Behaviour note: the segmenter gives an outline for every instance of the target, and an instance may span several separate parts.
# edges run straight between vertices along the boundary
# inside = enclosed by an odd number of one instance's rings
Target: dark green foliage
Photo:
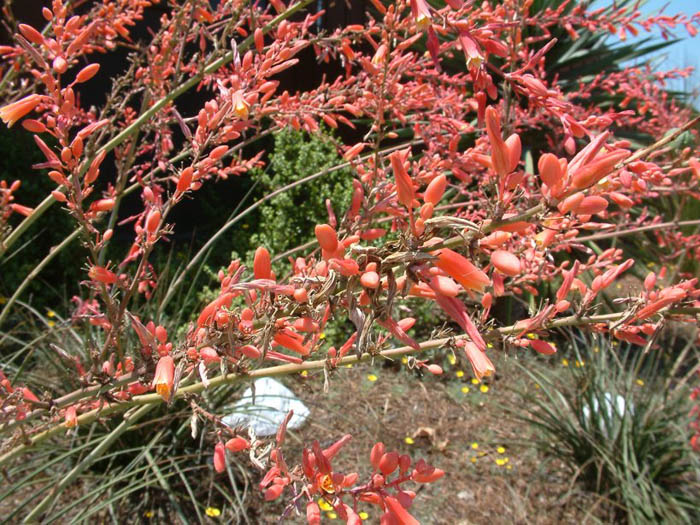
[[[268,248],[273,256],[302,244],[314,238],[314,225],[329,222],[325,202],[329,198],[340,221],[349,204],[352,191],[352,178],[348,168],[329,173],[281,193],[260,208],[259,216],[251,235],[250,251],[262,245]],[[268,194],[289,184],[342,163],[331,136],[323,135],[310,136],[301,132],[289,130],[276,133],[274,143],[274,150],[270,157],[269,171],[262,174],[261,185],[263,194]]]
[[[20,128],[8,130],[3,124],[0,128],[0,179],[10,183],[17,179],[22,181],[21,187],[15,194],[15,202],[31,207],[37,206],[57,185],[45,175],[45,170],[34,170],[31,166],[45,160],[29,133]],[[0,296],[10,296],[23,280],[49,252],[50,247],[57,245],[72,232],[73,224],[68,214],[55,205],[40,223],[29,230],[22,243],[18,243],[0,260]],[[82,278],[79,241],[74,241],[73,249],[64,251],[41,274],[39,278],[33,281],[22,298],[42,307],[48,304],[55,304],[63,299],[69,299],[77,290],[77,284]],[[19,224],[24,217],[14,214],[9,223],[13,226]]]

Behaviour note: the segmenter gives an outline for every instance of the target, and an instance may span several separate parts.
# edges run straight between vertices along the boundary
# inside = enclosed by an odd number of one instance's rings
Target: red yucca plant
[[[321,521],[315,498],[324,498],[347,523],[358,523],[357,502],[375,504],[385,524],[416,523],[409,511],[415,495],[405,484],[434,482],[444,474],[440,469],[376,445],[370,454],[370,479],[335,471],[331,463],[348,436],[326,449],[313,442],[294,465],[283,454],[286,421],[269,447],[263,439],[247,439],[201,406],[204,392],[249,379],[315,370],[332,371],[348,363],[457,347],[480,379],[496,372],[487,348],[508,345],[549,355],[557,350],[546,341],[549,329],[572,325],[652,349],[663,326],[670,322],[695,323],[700,306],[699,279],[668,262],[700,258],[700,235],[686,230],[700,221],[662,215],[660,201],[697,199],[700,171],[696,147],[672,148],[674,139],[687,132],[695,139],[697,119],[662,91],[665,76],[630,68],[601,75],[566,94],[546,68],[562,31],[575,41],[584,32],[632,33],[682,28],[695,35],[700,14],[646,17],[627,4],[593,12],[567,1],[536,10],[532,0],[493,2],[403,0],[367,2],[364,22],[319,32],[323,11],[310,12],[311,1],[166,2],[146,39],[133,39],[130,31],[154,2],[146,0],[91,3],[54,1],[42,10],[45,27],[17,24],[13,44],[3,46],[1,118],[9,127],[20,124],[32,135],[45,160],[33,167],[56,184],[50,196],[33,208],[22,204],[21,180],[0,182],[0,257],[9,257],[50,206],[63,206],[77,229],[40,261],[2,307],[0,323],[4,322],[31,280],[77,237],[87,258],[82,293],[70,315],[71,331],[89,334],[90,350],[65,356],[79,387],[32,393],[15,364],[0,373],[0,467],[19,462],[48,439],[101,418],[114,417],[118,426],[45,497],[28,509],[27,521],[39,520],[59,494],[153,407],[187,399],[197,435],[197,421],[206,422],[216,472],[225,472],[231,454],[247,454],[264,475],[260,484],[265,500],[284,499],[285,513],[305,512],[310,524]],[[152,262],[154,250],[174,235],[171,213],[184,199],[196,199],[201,188],[265,165],[264,152],[250,147],[258,139],[285,127],[317,134],[323,126],[350,138],[336,145],[352,175],[352,202],[347,210],[328,209],[328,221],[315,227],[316,245],[288,252],[289,266],[275,264],[275,246],[257,247],[251,269],[234,259],[220,274],[217,297],[194,313],[188,326],[166,329],[168,309],[199,255],[166,286]],[[613,301],[610,313],[598,312],[607,289],[636,266],[633,257],[607,240],[641,236],[646,231],[665,252],[639,293]],[[451,337],[418,342],[408,333],[416,320],[399,317],[399,306],[411,297],[431,302],[462,330]],[[300,93],[281,89],[282,74],[313,60],[337,66],[337,74]],[[512,326],[503,326],[489,311],[502,296],[522,298],[532,309]],[[330,319],[348,318],[356,329],[343,345],[330,346],[321,335]],[[128,68],[109,79],[99,64],[101,56],[121,47],[130,49]],[[113,82],[102,106],[84,106],[80,100],[97,79]],[[130,247],[121,254],[111,244],[115,230],[129,236]],[[620,137],[631,129],[652,139],[646,148]],[[126,214],[121,205],[128,195],[140,195],[140,210]],[[190,91],[205,99],[196,109],[179,103]],[[439,375],[440,366],[411,359],[410,364]],[[624,101],[597,107],[599,93]],[[389,348],[392,336],[406,346]],[[529,142],[535,129],[541,140]]]

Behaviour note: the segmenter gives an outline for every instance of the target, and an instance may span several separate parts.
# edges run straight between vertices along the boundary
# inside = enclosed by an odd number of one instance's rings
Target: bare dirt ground
[[[472,380],[470,369],[446,361],[443,377],[420,376],[394,363],[375,363],[373,367],[362,366],[339,370],[331,379],[331,387],[327,394],[317,386],[323,384],[323,378],[301,377],[286,382],[312,410],[309,422],[291,437],[285,456],[291,465],[300,459],[302,444],[318,439],[324,447],[348,432],[354,437],[333,462],[334,470],[345,472],[359,471],[364,480],[369,472],[369,452],[375,442],[382,441],[388,449],[410,454],[416,460],[421,458],[446,471],[445,477],[433,484],[411,487],[418,493],[411,513],[424,524],[553,524],[598,522],[602,518],[596,496],[580,491],[565,468],[540,456],[529,441],[531,429],[505,415],[503,408],[517,403],[517,397],[508,387],[535,388],[534,384],[528,385],[505,358],[496,364],[500,374],[492,382],[477,384]],[[279,519],[279,509],[261,506],[265,522],[274,523]],[[367,513],[366,523],[379,523],[378,508],[367,505],[359,509]],[[343,522],[331,512],[325,512],[324,520]],[[288,522],[303,523],[303,518],[299,517]]]

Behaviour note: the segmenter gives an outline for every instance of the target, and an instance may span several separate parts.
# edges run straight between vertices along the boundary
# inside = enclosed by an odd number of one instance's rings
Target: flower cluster
[[[205,409],[204,390],[254,377],[323,369],[328,377],[341,365],[380,356],[402,356],[437,347],[468,362],[477,381],[496,373],[491,355],[504,345],[554,355],[550,330],[575,325],[651,349],[668,322],[695,323],[700,301],[698,281],[681,262],[700,259],[700,234],[684,229],[700,221],[679,221],[677,201],[697,199],[700,176],[699,149],[691,144],[698,120],[663,91],[663,82],[686,71],[654,74],[636,67],[599,75],[590,82],[566,81],[552,63],[559,34],[575,42],[582,31],[630,34],[659,27],[664,34],[681,27],[694,36],[700,14],[644,18],[630,6],[590,12],[571,1],[538,10],[531,1],[475,2],[449,0],[439,9],[423,0],[373,1],[365,22],[321,32],[323,13],[306,9],[311,2],[171,2],[151,29],[147,44],[128,43],[132,51],[101,107],[83,106],[82,95],[105,73],[93,55],[130,41],[129,30],[152,2],[115,0],[82,10],[56,0],[44,11],[45,31],[19,23],[14,45],[0,48],[11,67],[0,88],[6,99],[0,117],[9,127],[21,122],[45,158],[38,165],[56,186],[35,209],[13,202],[21,184],[0,182],[0,258],[9,251],[52,204],[60,204],[73,218],[80,236],[86,279],[71,316],[71,329],[90,333],[90,352],[66,356],[80,383],[79,391],[36,394],[2,376],[0,432],[8,436],[0,466],[53,434],[37,430],[51,424],[72,428],[133,406],[187,400],[194,418],[214,427],[214,470],[226,470],[227,453],[247,452],[258,467],[263,443],[242,437]],[[257,246],[250,263],[236,259],[219,271],[215,297],[193,314],[187,326],[168,326],[168,310],[211,244],[207,243],[166,286],[152,256],[176,231],[172,210],[201,189],[267,164],[258,140],[285,127],[312,133],[338,129],[337,149],[343,163],[293,184],[307,184],[342,165],[352,174],[352,198],[347,210],[327,206],[328,219],[312,229],[313,241],[288,253],[288,264],[277,260],[274,246]],[[273,446],[261,487],[267,500],[292,493],[287,513],[305,504],[310,523],[320,520],[319,496],[349,523],[358,523],[358,500],[380,507],[384,523],[415,523],[408,511],[414,497],[402,484],[435,482],[443,471],[376,444],[371,455],[372,475],[362,484],[357,475],[334,472],[331,462],[348,437],[323,450],[317,442],[304,451],[300,466],[290,468],[282,454],[284,424]],[[614,284],[640,270],[626,244],[607,240],[652,235],[658,263],[637,292],[616,296]],[[444,337],[421,342],[409,334],[417,319],[406,315],[406,303],[422,299],[447,321]],[[312,60],[335,71],[304,92],[288,90],[283,78]],[[508,326],[494,312],[506,296],[523,304],[523,313]],[[346,319],[355,329],[331,345],[323,335],[330,321]],[[631,127],[649,135],[646,149],[623,137]],[[442,367],[423,358],[408,363],[439,375]],[[116,230],[129,241],[121,253],[111,243]],[[201,98],[194,109],[180,98],[195,90]],[[129,195],[139,204],[127,217],[121,205]],[[1,324],[17,299],[13,296],[0,313]],[[40,270],[57,254],[49,250]],[[406,346],[390,350],[393,339]],[[610,104],[595,103],[605,94]]]

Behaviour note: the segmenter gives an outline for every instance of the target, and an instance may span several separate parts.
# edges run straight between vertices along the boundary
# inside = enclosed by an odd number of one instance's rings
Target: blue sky
[[[657,67],[664,70],[676,67],[682,67],[693,66],[696,70],[690,78],[673,83],[671,87],[674,89],[700,92],[700,34],[694,38],[689,38],[685,28],[679,28],[675,31],[677,36],[685,39],[680,42],[674,44],[659,53]],[[665,15],[674,15],[678,13],[684,13],[690,15],[700,10],[700,0],[649,0],[639,8],[646,15],[658,14],[662,8]],[[612,4],[613,0],[597,0],[590,9]],[[639,38],[650,35],[647,32],[641,32]],[[700,98],[695,97],[696,107]],[[659,32],[654,33],[657,37]]]

